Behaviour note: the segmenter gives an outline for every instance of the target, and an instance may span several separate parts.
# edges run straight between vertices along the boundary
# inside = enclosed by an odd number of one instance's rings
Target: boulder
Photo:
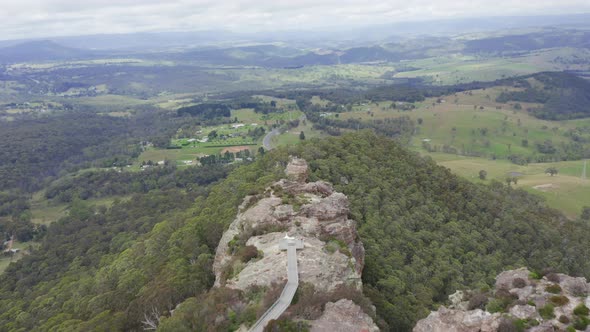
[[[448,309],[442,305],[437,312],[431,312],[427,318],[419,321],[412,331],[417,332],[445,332],[449,331],[462,332],[493,332],[497,331],[500,321],[500,313],[491,314],[479,309],[470,311],[456,310]]]
[[[513,285],[515,279],[519,278],[525,280],[527,283],[527,285],[531,283],[529,281],[529,277],[530,271],[524,267],[519,269],[515,270],[504,271],[497,276],[496,279],[495,287],[497,290],[502,288],[509,289],[515,288]]]
[[[309,173],[307,162],[303,159],[297,158],[292,158],[288,164],[285,170],[286,175],[288,179],[294,181],[303,183],[307,181]]]
[[[539,319],[540,317],[535,306],[529,305],[514,305],[509,311],[510,315],[520,319]]]
[[[360,307],[350,300],[346,299],[342,299],[336,302],[330,302],[325,305],[325,310],[320,318],[311,322],[311,332],[324,332],[328,331],[349,332],[376,332],[380,330],[378,328],[373,322],[370,316],[363,312]]]

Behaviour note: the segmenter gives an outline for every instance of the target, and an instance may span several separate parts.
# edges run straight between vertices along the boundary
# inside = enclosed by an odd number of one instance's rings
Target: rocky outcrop
[[[364,248],[357,235],[356,223],[348,218],[349,210],[348,198],[344,194],[335,192],[331,184],[322,181],[307,183],[309,168],[304,160],[293,158],[286,168],[286,178],[274,183],[262,194],[245,197],[236,217],[222,237],[217,249],[213,267],[216,279],[215,287],[223,286],[234,289],[245,290],[253,286],[269,287],[287,280],[287,259],[286,252],[279,249],[279,240],[287,234],[303,241],[304,247],[297,251],[297,257],[300,283],[308,283],[314,286],[316,291],[331,292],[343,285],[355,287],[360,290],[362,286],[361,275],[364,264]],[[364,313],[356,304],[338,301],[329,305],[320,320],[325,325],[337,317],[354,313],[343,327],[350,325],[356,332],[359,326],[368,326],[369,331],[374,331],[374,325],[370,317]],[[256,258],[246,261],[239,259],[240,251],[245,247],[250,248],[254,247],[259,253]]]
[[[570,277],[564,274],[550,273],[540,279],[533,278],[535,275],[525,268],[503,272],[497,276],[494,291],[487,294],[478,294],[474,292],[456,292],[449,297],[452,309],[441,307],[426,318],[418,322],[414,329],[415,332],[438,331],[458,331],[462,332],[479,331],[495,331],[503,325],[508,330],[518,324],[528,331],[563,331],[574,328],[590,332],[590,326],[586,327],[584,322],[588,322],[587,308],[590,307],[590,285],[585,278]],[[493,313],[479,309],[467,310],[468,303],[479,307],[485,305],[486,301],[481,301],[482,295],[487,301],[486,310],[493,311]],[[481,298],[477,301],[464,301],[467,293]]]
[[[461,332],[494,332],[498,330],[500,314],[491,314],[480,309],[469,311],[456,310],[440,307],[438,311],[432,313],[426,318],[418,322],[413,331],[420,332],[446,332],[450,331]]]
[[[320,318],[312,322],[310,332],[317,332],[336,331],[343,332],[375,332],[379,331],[378,327],[373,323],[372,319],[368,316],[355,304],[351,300],[343,299],[336,302],[331,302],[326,304],[324,312]]]

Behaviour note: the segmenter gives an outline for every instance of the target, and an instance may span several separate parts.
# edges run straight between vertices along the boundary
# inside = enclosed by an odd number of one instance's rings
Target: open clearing
[[[504,160],[491,160],[483,158],[465,157],[439,153],[429,154],[440,165],[447,167],[454,173],[477,183],[487,183],[492,180],[496,180],[502,182],[513,173],[519,173],[517,185],[511,184],[515,188],[521,188],[530,192],[544,197],[548,205],[562,211],[570,218],[575,218],[579,216],[584,206],[590,206],[590,180],[581,178],[584,161],[567,161],[563,162],[530,164],[526,166],[516,165]],[[555,177],[544,173],[548,167],[556,167],[559,172]],[[487,180],[481,181],[478,175],[480,170],[485,170],[487,174]]]

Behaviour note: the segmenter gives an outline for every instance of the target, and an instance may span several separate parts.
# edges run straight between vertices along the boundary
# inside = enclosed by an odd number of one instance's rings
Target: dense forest
[[[125,135],[127,135],[125,121],[121,119],[90,114],[77,114],[73,113],[16,122],[0,122],[0,139],[3,143],[0,149],[0,188],[19,188],[27,191],[39,189],[44,178],[58,175],[60,170],[103,159],[111,159],[119,157],[123,160],[139,153],[126,145]],[[119,140],[122,144],[113,144]]]
[[[506,268],[524,266],[539,271],[549,267],[568,274],[590,277],[590,246],[583,239],[590,236],[590,226],[586,223],[566,220],[559,212],[549,209],[540,198],[499,183],[488,186],[473,184],[456,176],[433,162],[408,151],[390,139],[366,130],[323,140],[309,140],[298,146],[276,149],[231,172],[226,179],[206,190],[187,191],[179,185],[138,194],[128,202],[116,202],[111,209],[95,209],[74,198],[69,216],[49,226],[40,248],[7,269],[0,279],[0,325],[6,330],[81,330],[104,327],[114,330],[141,330],[146,319],[157,312],[161,330],[177,331],[203,330],[201,314],[217,317],[208,328],[229,328],[248,314],[238,307],[230,310],[224,301],[242,295],[223,292],[207,293],[212,283],[211,260],[222,233],[236,215],[237,208],[245,195],[263,192],[265,187],[281,177],[289,155],[297,155],[309,161],[312,180],[325,180],[334,183],[335,189],[348,195],[351,203],[350,217],[358,221],[360,235],[366,249],[366,264],[363,274],[364,292],[375,305],[383,330],[409,331],[415,322],[457,289],[490,287],[497,273]],[[181,308],[178,315],[170,317],[170,309]],[[206,300],[208,310],[201,311]]]
[[[220,117],[231,117],[231,109],[227,105],[223,104],[216,104],[206,103],[192,106],[182,107],[177,110],[177,114],[181,116],[184,115],[188,115],[198,117],[205,119],[212,119]]]
[[[76,175],[64,177],[50,184],[44,192],[46,198],[59,202],[70,202],[76,198],[84,200],[95,198],[126,195],[134,193],[145,193],[157,189],[165,190],[175,188],[181,188],[190,191],[195,191],[204,186],[225,177],[233,166],[226,166],[216,165],[198,168],[194,167],[180,169],[169,163],[168,165],[156,166],[147,169],[142,172],[120,172],[113,170],[94,170],[82,172]]]

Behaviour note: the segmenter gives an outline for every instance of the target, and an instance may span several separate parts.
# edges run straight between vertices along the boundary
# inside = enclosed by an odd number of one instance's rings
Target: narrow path
[[[248,332],[262,332],[269,321],[279,318],[284,311],[289,307],[297,289],[299,281],[298,278],[298,272],[296,252],[297,245],[296,241],[290,240],[287,244],[287,259],[288,281],[283,290],[279,298],[260,318],[252,327]]]

